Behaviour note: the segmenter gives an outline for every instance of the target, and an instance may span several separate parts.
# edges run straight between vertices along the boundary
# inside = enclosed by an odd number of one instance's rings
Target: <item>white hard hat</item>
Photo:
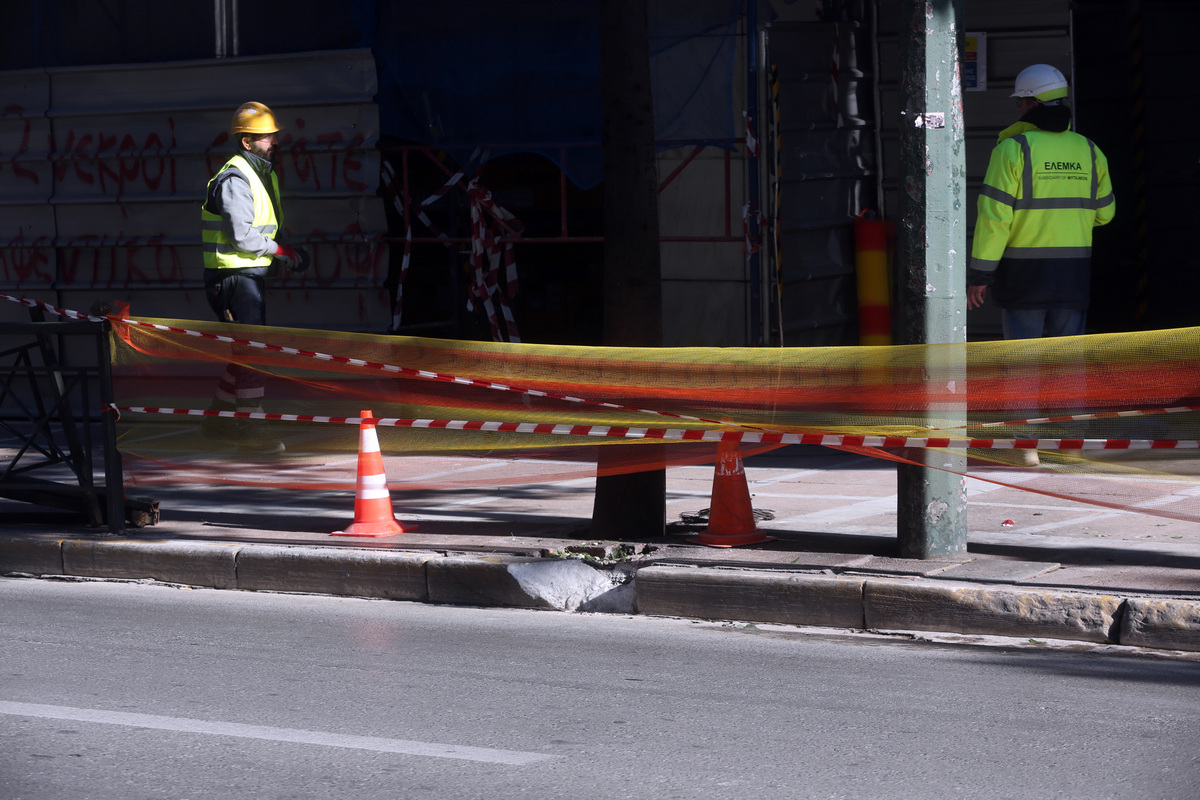
[[[1010,97],[1031,97],[1043,102],[1047,102],[1067,97],[1068,92],[1068,84],[1062,73],[1055,67],[1045,64],[1035,64],[1024,69],[1017,76],[1013,93]]]

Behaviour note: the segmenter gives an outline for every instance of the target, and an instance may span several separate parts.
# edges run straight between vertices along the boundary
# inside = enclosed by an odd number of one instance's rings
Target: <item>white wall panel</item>
[[[269,104],[282,126],[279,165],[286,241],[311,246],[315,268],[301,280],[317,292],[315,297],[293,296],[290,315],[313,327],[384,329],[391,314],[380,291],[387,267],[384,214],[376,192],[379,170],[375,66],[369,50],[352,50],[162,64],[105,66],[0,73],[5,112],[0,118],[0,292],[49,286],[59,291],[103,293],[135,290],[132,313],[157,317],[174,305],[162,293],[200,285],[202,274],[199,214],[207,181],[233,151],[228,126],[235,108],[249,99]],[[327,300],[329,290],[349,293],[345,302]]]

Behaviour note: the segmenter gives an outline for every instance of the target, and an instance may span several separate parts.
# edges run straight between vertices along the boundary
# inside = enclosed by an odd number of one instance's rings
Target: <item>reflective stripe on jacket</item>
[[[205,205],[202,209],[202,233],[204,266],[208,269],[240,269],[270,266],[273,257],[271,253],[259,254],[245,252],[238,249],[229,232],[221,215],[210,211],[207,205],[207,197],[211,196],[214,181],[234,179],[230,176],[221,177],[227,170],[234,169],[244,177],[250,188],[253,205],[251,228],[267,239],[274,240],[282,222],[277,216],[272,196],[278,197],[279,189],[277,177],[271,172],[272,186],[270,192],[259,175],[241,154],[234,154],[209,182]]]
[[[1114,217],[1115,205],[1105,156],[1089,139],[1070,131],[1048,132],[1028,123],[1018,123],[1001,134],[999,143],[993,151],[979,199],[968,281],[972,285],[993,285],[993,299],[1002,308],[1088,307],[1093,227],[1108,223]]]

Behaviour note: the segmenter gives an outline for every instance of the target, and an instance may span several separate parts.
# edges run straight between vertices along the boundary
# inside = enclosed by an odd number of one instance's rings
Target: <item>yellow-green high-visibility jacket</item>
[[[272,170],[270,191],[259,174],[243,154],[234,154],[209,182],[205,203],[202,209],[202,233],[204,266],[209,269],[240,269],[269,266],[276,248],[272,243],[282,224],[282,214],[278,212],[271,198],[279,196],[278,178]],[[226,207],[211,208],[218,193],[215,189],[229,180],[236,180],[237,175],[243,176],[250,187],[250,198],[245,200],[245,190],[241,190],[241,200],[227,192],[221,194]],[[226,224],[223,214],[229,216],[230,224]]]
[[[993,299],[999,307],[1014,309],[1088,307],[1093,227],[1108,223],[1114,217],[1115,205],[1105,155],[1090,140],[1069,130],[1059,132],[1045,131],[1028,122],[1019,122],[1002,132],[992,153],[978,203],[978,211],[968,275],[968,285],[990,285]]]

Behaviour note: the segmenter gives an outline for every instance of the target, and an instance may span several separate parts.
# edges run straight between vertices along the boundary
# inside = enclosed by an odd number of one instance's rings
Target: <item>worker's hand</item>
[[[274,257],[290,272],[296,274],[306,271],[310,265],[311,261],[306,249],[302,247],[295,248],[285,245],[279,245]]]
[[[311,258],[306,248],[301,246],[298,246],[293,249],[298,259],[297,265],[288,268],[294,274],[301,274],[307,271],[311,265]]]
[[[984,302],[988,286],[984,285],[976,285],[967,287],[967,295],[968,309],[974,309],[980,307]]]

